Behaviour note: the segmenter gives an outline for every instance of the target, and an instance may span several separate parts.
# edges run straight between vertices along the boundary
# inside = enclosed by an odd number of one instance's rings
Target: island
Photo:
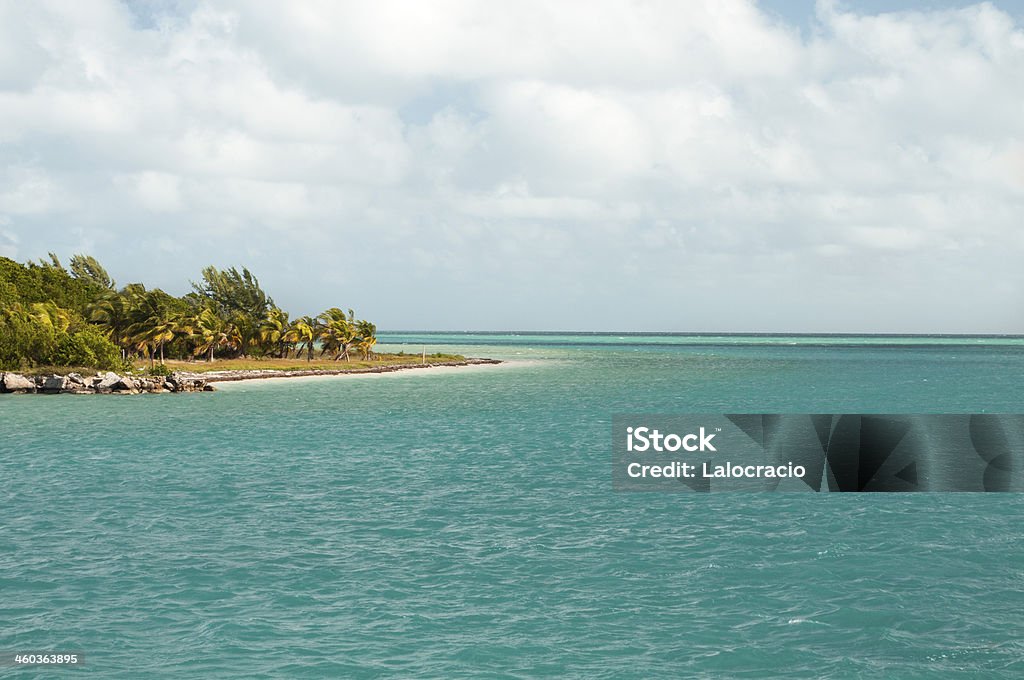
[[[275,304],[249,269],[206,267],[186,295],[178,297],[134,282],[119,288],[101,264],[89,255],[74,255],[66,269],[55,254],[47,261],[20,263],[0,256],[0,393],[128,394],[211,391],[215,382],[271,378],[389,372],[431,368],[499,364],[499,360],[440,353],[382,353],[375,351],[378,327],[371,321],[357,318],[353,310],[334,306],[316,315],[293,317]]]

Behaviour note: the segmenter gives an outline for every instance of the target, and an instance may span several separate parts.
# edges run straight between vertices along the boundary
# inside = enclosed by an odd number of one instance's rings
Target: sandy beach
[[[248,383],[276,379],[306,379],[369,376],[376,376],[414,371],[428,371],[432,374],[457,371],[464,371],[468,369],[492,367],[507,363],[496,359],[480,358],[468,358],[461,361],[457,361],[427,364],[416,363],[381,366],[368,368],[336,369],[281,370],[268,369],[211,371],[197,373],[179,372],[185,377],[204,380],[209,383]]]

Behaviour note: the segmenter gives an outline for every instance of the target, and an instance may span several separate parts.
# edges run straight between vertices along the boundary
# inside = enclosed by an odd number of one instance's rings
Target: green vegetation
[[[367,320],[357,320],[353,311],[334,307],[315,317],[305,316],[291,322],[289,314],[277,307],[249,270],[204,268],[201,281],[192,283],[193,291],[180,298],[135,282],[118,289],[114,281],[94,257],[75,254],[66,270],[53,253],[48,261],[23,264],[0,257],[0,370],[37,370],[41,367],[81,367],[105,370],[131,369],[137,361],[148,361],[150,373],[163,374],[165,361],[290,359],[303,357],[309,366],[318,352],[321,359],[351,362],[351,354],[357,352],[365,363],[375,360],[376,326]]]

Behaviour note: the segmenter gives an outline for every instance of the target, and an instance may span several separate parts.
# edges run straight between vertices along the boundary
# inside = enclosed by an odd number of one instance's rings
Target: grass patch
[[[37,366],[37,367],[6,371],[28,377],[44,376],[55,375],[66,375],[72,373],[77,373],[85,377],[96,376],[99,372],[96,368],[86,367],[46,366]]]

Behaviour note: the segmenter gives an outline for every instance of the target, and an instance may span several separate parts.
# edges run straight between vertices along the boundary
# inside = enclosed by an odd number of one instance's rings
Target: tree
[[[93,282],[73,277],[61,267],[59,261],[21,264],[7,258],[0,257],[0,296],[5,307],[16,303],[27,304],[38,302],[51,302],[62,308],[84,315],[86,306],[96,298],[103,290]]]
[[[215,350],[223,348],[237,349],[241,343],[241,338],[236,327],[224,319],[211,307],[206,307],[188,322],[192,332],[192,336],[196,343],[194,354],[197,356],[205,354],[209,362],[213,361]]]
[[[73,276],[78,279],[90,282],[101,288],[113,291],[115,288],[115,284],[113,280],[105,270],[94,257],[80,254],[72,255],[70,263],[70,269]]]
[[[17,303],[9,307],[0,308],[0,369],[16,370],[21,368],[42,365],[88,367],[112,369],[119,365],[118,348],[97,328],[87,325],[80,315],[73,311],[61,308],[51,302],[43,303],[34,303],[27,307]]]
[[[38,318],[20,304],[16,303],[10,307],[0,308],[0,369],[18,369],[25,365],[35,365],[52,363],[51,359],[56,350],[56,336],[52,325],[40,323]]]
[[[347,317],[343,310],[335,307],[327,310],[318,316],[322,323],[320,334],[320,338],[322,342],[322,353],[331,353],[334,361],[342,359],[349,360],[349,351],[356,338],[356,331],[353,310],[349,309]]]
[[[182,302],[159,289],[136,294],[130,314],[131,323],[126,331],[135,348],[146,353],[150,359],[151,365],[155,365],[156,352],[159,352],[161,365],[164,361],[164,346],[173,339],[181,330],[183,319]]]
[[[204,268],[201,283],[192,283],[194,291],[180,298],[135,282],[116,291],[113,279],[94,257],[82,254],[72,256],[68,270],[52,252],[48,259],[22,264],[0,256],[0,369],[47,365],[77,365],[109,369],[144,354],[155,367],[155,361],[205,355],[211,362],[218,353],[234,357],[243,352],[285,358],[293,351],[311,361],[316,349],[336,360],[349,360],[352,348],[357,348],[364,358],[372,357],[376,326],[366,321],[355,321],[354,311],[333,307],[315,317],[305,316],[294,321],[272,301],[249,270]]]
[[[108,291],[87,307],[87,318],[90,322],[98,325],[106,332],[109,339],[121,348],[122,359],[126,357],[126,352],[131,344],[128,329],[131,323],[131,300],[128,294],[112,291]]]
[[[283,337],[285,341],[296,344],[301,352],[304,348],[307,353],[307,361],[311,361],[313,357],[313,352],[321,331],[320,323],[318,319],[308,316],[304,316],[292,323]]]
[[[46,259],[40,258],[37,266],[41,268],[46,268],[64,272],[66,272],[57,255],[52,252],[48,252],[49,262],[46,261]]]
[[[252,354],[263,355],[263,346],[260,337],[260,318],[251,316],[244,312],[234,312],[228,318],[229,323],[236,329],[240,338],[239,347],[240,353],[246,355]]]
[[[277,357],[287,357],[289,343],[285,338],[288,332],[290,325],[288,313],[276,307],[268,311],[267,315],[261,322],[259,328],[259,337],[264,349],[269,348],[276,350]]]
[[[364,360],[370,360],[372,353],[372,349],[375,345],[377,341],[375,324],[365,320],[359,320],[356,325],[356,331],[358,335],[356,345],[363,353]]]
[[[67,332],[72,324],[73,318],[71,312],[58,306],[51,302],[46,302],[42,303],[33,303],[29,308],[29,316],[32,321],[55,332]]]
[[[202,283],[191,283],[196,293],[214,302],[229,316],[234,313],[242,313],[253,319],[260,320],[266,317],[268,310],[275,307],[273,300],[262,290],[256,277],[245,267],[240,273],[235,267],[221,271],[210,265],[202,270]]]

